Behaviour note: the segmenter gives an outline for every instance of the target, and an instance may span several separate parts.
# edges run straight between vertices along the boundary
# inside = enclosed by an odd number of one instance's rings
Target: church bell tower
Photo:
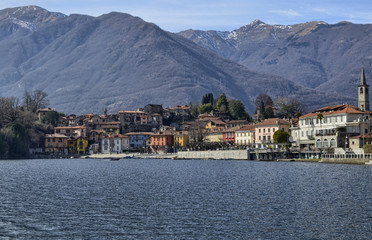
[[[369,105],[369,85],[367,85],[365,77],[364,66],[363,66],[362,70],[360,86],[359,84],[358,89],[358,107],[363,111],[368,111],[370,110]]]

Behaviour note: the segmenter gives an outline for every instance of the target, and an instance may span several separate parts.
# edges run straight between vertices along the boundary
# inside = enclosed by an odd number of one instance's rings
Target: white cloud
[[[273,13],[278,14],[289,17],[297,17],[302,15],[298,12],[293,10],[294,9],[290,9],[288,10],[273,10],[269,12]]]

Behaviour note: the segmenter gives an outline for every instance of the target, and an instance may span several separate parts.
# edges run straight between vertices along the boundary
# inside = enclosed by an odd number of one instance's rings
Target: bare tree
[[[272,106],[274,105],[272,100],[270,96],[266,94],[260,94],[256,97],[255,102],[256,109],[259,109],[261,106],[263,102],[263,105],[266,109],[268,106]]]
[[[208,129],[206,129],[206,122],[202,121],[196,121],[190,126],[189,130],[190,138],[190,142],[199,143],[203,142],[208,132]]]
[[[286,117],[288,118],[295,117],[296,113],[304,114],[306,110],[306,105],[305,105],[300,101],[294,98],[285,97],[281,97],[277,99],[276,99],[274,104],[277,109],[279,109],[279,117]]]
[[[30,92],[26,91],[23,98],[23,106],[25,110],[33,112],[36,112],[38,109],[45,108],[49,105],[48,95],[47,93],[40,90],[36,90],[32,92]]]
[[[20,114],[20,110],[19,99],[14,97],[4,97],[0,98],[0,127],[2,127],[10,123],[12,123],[19,119]]]

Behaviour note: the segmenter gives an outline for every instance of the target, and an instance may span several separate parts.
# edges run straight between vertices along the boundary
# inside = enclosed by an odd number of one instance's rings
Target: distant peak
[[[55,13],[47,11],[47,10],[37,6],[29,5],[31,6],[24,6],[13,8],[9,8],[0,10],[0,20],[10,21],[17,25],[18,25],[22,28],[27,29],[33,31],[38,28],[41,24],[55,21],[57,19],[66,17],[66,15],[59,13]]]
[[[265,23],[257,19],[256,19],[252,21],[249,25],[254,26],[252,25],[256,25],[265,24]]]

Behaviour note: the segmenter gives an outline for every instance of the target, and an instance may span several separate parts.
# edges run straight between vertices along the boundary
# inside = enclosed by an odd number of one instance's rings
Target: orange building
[[[151,147],[152,151],[157,152],[168,152],[172,149],[174,141],[174,133],[171,131],[161,131],[151,136]]]
[[[45,139],[45,152],[47,153],[51,153],[68,154],[69,145],[68,144],[68,138],[70,138],[66,136],[61,134],[46,134]]]

